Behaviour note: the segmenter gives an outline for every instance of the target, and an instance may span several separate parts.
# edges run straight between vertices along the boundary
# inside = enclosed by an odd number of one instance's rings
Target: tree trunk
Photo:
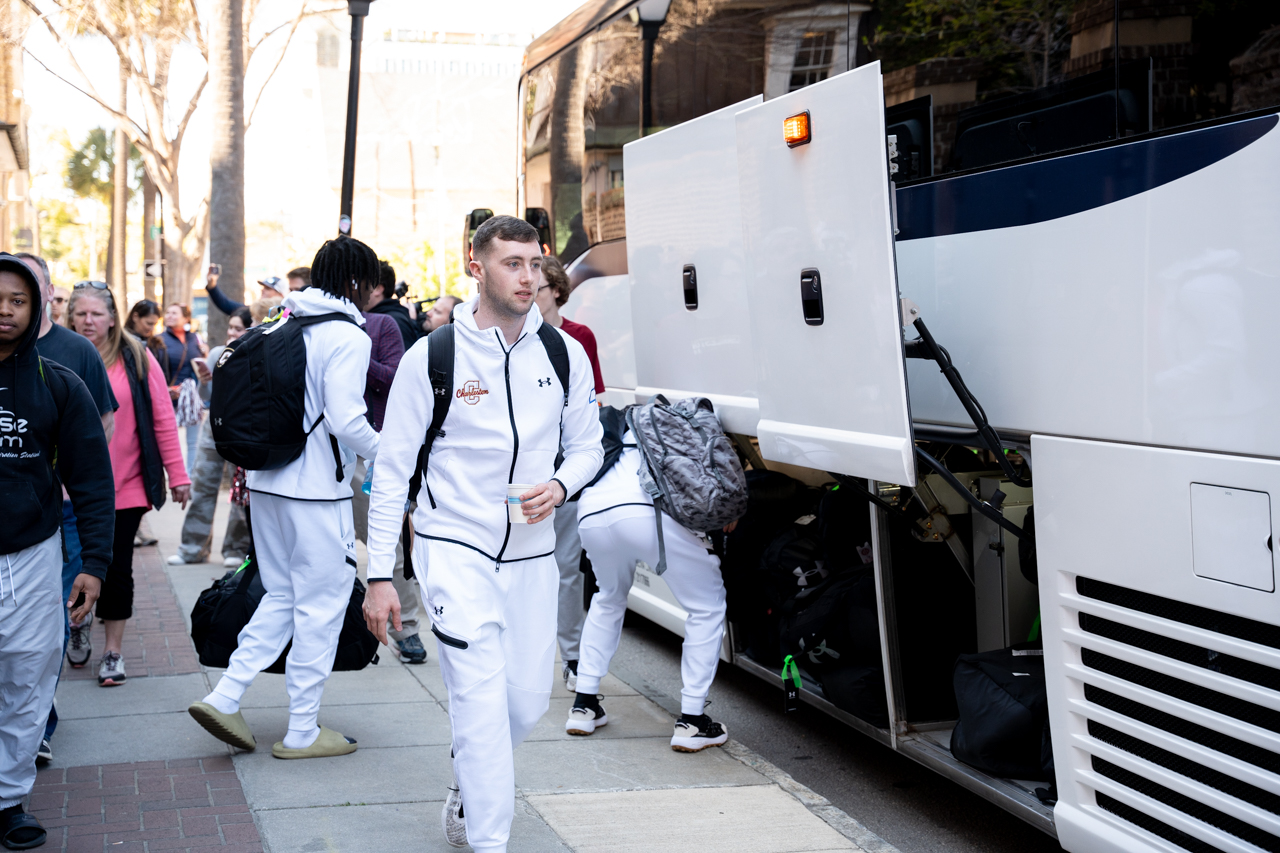
[[[245,255],[244,159],[244,55],[241,0],[215,0],[210,25],[209,58],[214,134],[211,148],[210,243],[210,261],[223,266],[218,286],[230,299],[243,302]],[[210,305],[208,339],[211,344],[225,342],[227,317]]]
[[[156,296],[156,280],[146,276],[145,264],[149,260],[154,260],[156,242],[152,234],[153,228],[158,225],[156,218],[156,188],[148,173],[144,170],[142,178],[143,206],[143,230],[142,235],[141,258],[143,269],[143,276],[144,298],[155,302]]]
[[[107,277],[120,312],[127,312],[129,308],[126,275],[126,232],[128,200],[129,196],[128,177],[130,143],[123,120],[118,120],[115,133],[114,150],[113,197],[111,215],[111,235],[108,252],[109,259]],[[126,114],[129,76],[127,64],[121,59],[119,71],[119,111]]]
[[[585,58],[588,54],[578,46],[563,53],[558,61],[553,106],[554,120],[549,141],[554,251],[566,265],[588,248],[588,241],[582,222],[582,168],[585,146],[584,119],[584,103],[586,76]]]

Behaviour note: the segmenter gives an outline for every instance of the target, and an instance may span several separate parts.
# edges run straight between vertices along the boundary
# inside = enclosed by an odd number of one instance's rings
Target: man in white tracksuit
[[[637,559],[652,567],[658,565],[659,549],[652,497],[641,487],[638,472],[644,462],[629,429],[623,437],[623,452],[611,469],[584,492],[578,502],[579,534],[592,564],[599,591],[593,596],[582,632],[575,702],[565,726],[571,735],[589,735],[609,721],[596,695],[619,643]],[[705,702],[717,669],[726,609],[726,596],[719,565],[706,536],[693,533],[662,512],[667,568],[662,577],[687,615],[681,661],[682,683],[681,716],[675,725],[671,745],[675,751],[694,752],[727,742],[726,727],[704,714]],[[729,533],[736,523],[725,526]]]
[[[543,322],[534,305],[542,256],[536,230],[521,220],[502,215],[486,221],[475,234],[471,266],[480,294],[455,308],[453,393],[442,431],[432,446],[414,516],[413,565],[425,568],[423,590],[449,697],[456,788],[451,788],[442,816],[448,843],[481,851],[506,851],[514,809],[514,750],[549,707],[556,636],[558,573],[552,517],[556,508],[594,476],[603,457],[591,365],[581,345],[559,332],[568,354],[569,388],[564,389],[538,331]],[[369,518],[369,591],[364,609],[369,626],[382,640],[389,615],[398,624],[398,602],[390,581],[409,481],[433,413],[428,353],[441,338],[432,337],[412,348],[403,358],[389,397],[373,482]],[[507,500],[509,484],[537,484],[521,494],[524,523],[509,523]],[[554,463],[561,443],[565,454],[558,470]]]
[[[305,758],[347,754],[356,750],[356,741],[317,724],[321,695],[333,663],[356,572],[355,539],[349,478],[357,455],[371,460],[377,456],[380,438],[367,421],[363,393],[372,344],[356,304],[378,278],[377,256],[362,242],[344,236],[325,243],[312,261],[312,286],[289,294],[282,304],[292,317],[341,313],[354,320],[312,323],[303,330],[306,347],[305,426],[312,429],[301,456],[279,469],[248,472],[252,536],[265,595],[239,638],[239,644],[214,691],[188,710],[214,736],[240,748],[253,749],[256,744],[239,710],[240,700],[258,672],[272,664],[292,640],[285,671],[291,718],[284,740],[273,745],[272,754],[280,758]]]

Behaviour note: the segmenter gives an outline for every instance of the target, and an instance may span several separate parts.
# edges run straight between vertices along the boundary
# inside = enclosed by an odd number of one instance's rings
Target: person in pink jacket
[[[186,507],[190,494],[190,483],[182,458],[175,417],[164,372],[144,344],[124,332],[112,294],[103,282],[87,281],[76,285],[68,309],[72,329],[92,341],[102,357],[113,392],[120,406],[116,416],[116,428],[109,445],[116,495],[115,531],[112,556],[96,607],[96,616],[105,622],[106,642],[98,676],[100,686],[117,686],[127,679],[121,652],[126,621],[132,616],[134,586],[132,564],[134,538],[144,512],[164,504],[166,471],[173,500]]]

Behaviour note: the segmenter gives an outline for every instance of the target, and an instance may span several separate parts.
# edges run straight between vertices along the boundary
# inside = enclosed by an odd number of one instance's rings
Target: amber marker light
[[[784,121],[784,139],[788,146],[792,148],[809,143],[811,139],[810,116],[808,110],[798,114],[787,117]]]

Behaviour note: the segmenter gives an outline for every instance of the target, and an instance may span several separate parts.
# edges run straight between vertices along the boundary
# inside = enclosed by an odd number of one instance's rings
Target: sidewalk
[[[166,566],[163,557],[175,552],[183,511],[171,505],[149,516],[160,545],[135,552],[135,614],[126,634],[127,685],[103,690],[95,681],[102,640],[100,625],[94,628],[95,661],[83,670],[66,669],[57,696],[61,722],[53,740],[54,762],[40,772],[30,807],[49,829],[48,851],[164,851],[210,849],[240,853],[399,850],[449,851],[440,828],[440,811],[450,778],[448,700],[430,641],[428,664],[410,667],[383,648],[378,664],[358,673],[335,673],[326,686],[320,722],[357,739],[361,748],[350,756],[301,762],[275,761],[268,747],[284,736],[288,717],[283,677],[262,674],[246,695],[242,707],[260,745],[255,753],[238,753],[205,733],[185,712],[187,705],[207,693],[221,672],[199,666],[189,640],[187,620],[197,595],[224,571],[219,565]],[[669,749],[674,713],[612,676],[601,685],[611,724],[591,737],[569,737],[562,728],[573,698],[562,687],[557,668],[550,711],[516,753],[517,804],[510,849],[524,853],[616,853],[678,851],[761,853],[840,851],[897,852],[858,823],[733,740],[725,747],[688,756]],[[215,524],[215,557],[226,518],[225,494]]]

